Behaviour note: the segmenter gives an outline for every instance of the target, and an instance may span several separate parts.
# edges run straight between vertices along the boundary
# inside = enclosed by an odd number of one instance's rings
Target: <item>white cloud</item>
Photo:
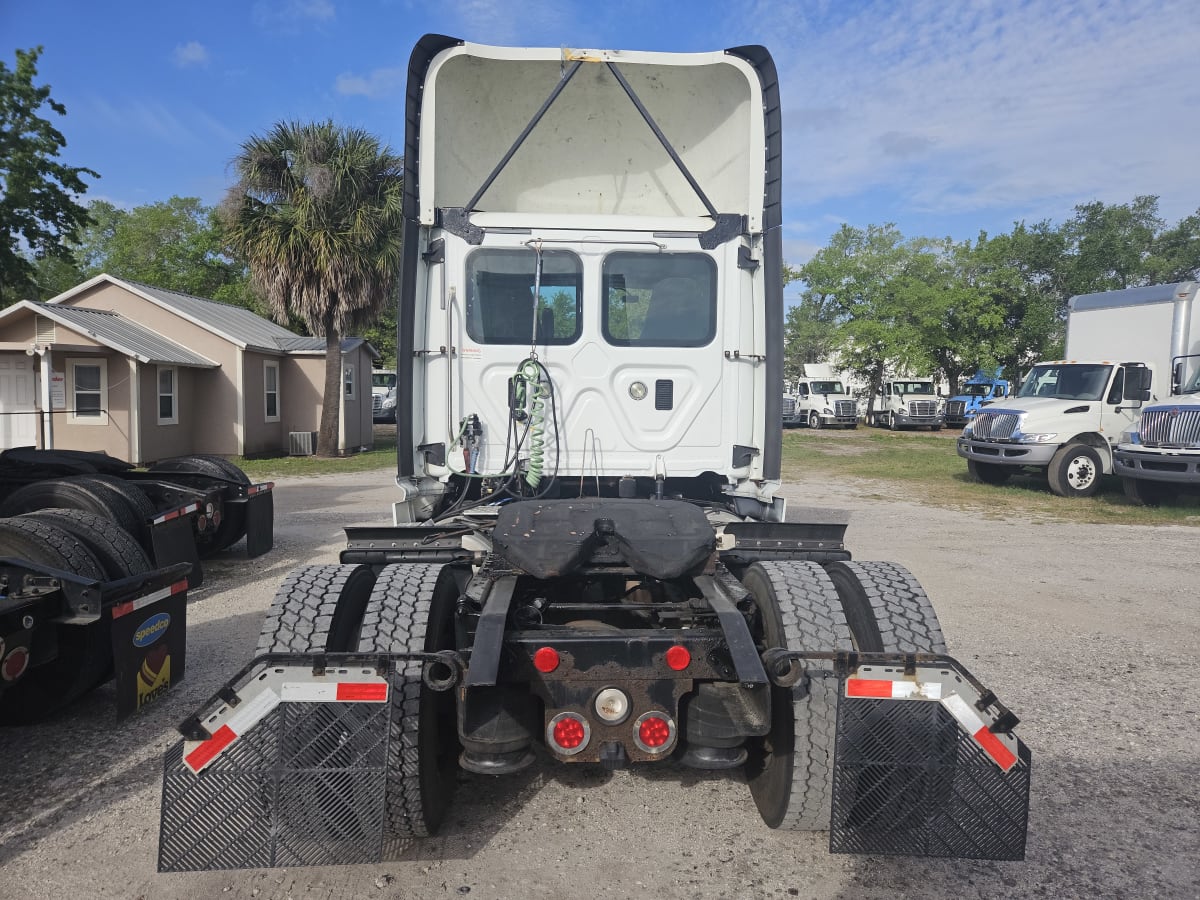
[[[365,76],[361,76],[345,73],[338,76],[335,81],[335,89],[340,95],[360,95],[372,98],[378,98],[392,95],[404,87],[407,75],[406,69],[399,67],[376,68]]]
[[[445,32],[475,42],[496,45],[546,45],[555,46],[576,29],[575,14],[568,5],[557,0],[524,0],[518,6],[507,0],[445,0],[438,9],[458,26]]]
[[[176,66],[183,68],[191,66],[208,64],[209,56],[207,48],[198,41],[189,41],[188,43],[179,45],[174,49],[173,60]]]
[[[1200,167],[1195,165],[1195,148],[1200,141],[1200,89],[1189,66],[1177,63],[1190,58],[1200,33],[1200,13],[1192,0],[1126,0],[1122,3],[1067,0],[1053,4],[946,4],[938,0],[918,0],[909,4],[876,3],[827,13],[792,16],[788,3],[776,7],[777,36],[770,41],[780,72],[785,121],[785,194],[791,202],[815,203],[886,188],[914,210],[952,214],[982,209],[1043,208],[1051,198],[1062,208],[1089,199],[1126,203],[1139,193],[1161,194],[1167,219],[1190,213],[1200,196]]]

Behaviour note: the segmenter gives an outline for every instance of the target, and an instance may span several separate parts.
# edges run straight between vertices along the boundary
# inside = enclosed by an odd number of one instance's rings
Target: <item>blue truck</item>
[[[1010,382],[1001,378],[1002,369],[997,369],[994,375],[988,375],[981,369],[963,384],[962,392],[947,400],[945,421],[945,425],[962,427],[972,420],[985,403],[1010,396],[1011,391]]]

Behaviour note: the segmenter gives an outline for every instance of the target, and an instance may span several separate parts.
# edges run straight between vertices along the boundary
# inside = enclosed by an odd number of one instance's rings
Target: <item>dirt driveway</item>
[[[1200,760],[1195,737],[1200,715],[1195,669],[1200,653],[1195,528],[997,522],[927,506],[879,485],[797,484],[788,489],[791,504],[850,510],[849,547],[859,559],[890,559],[908,566],[921,580],[938,609],[951,650],[1024,719],[1020,733],[1034,755],[1028,858],[1023,864],[830,856],[824,835],[777,833],[762,826],[743,781],[667,766],[605,774],[593,768],[540,765],[505,780],[463,775],[450,821],[440,836],[411,846],[394,862],[376,866],[158,875],[155,871],[162,752],[177,739],[173,727],[250,658],[264,610],[285,573],[298,564],[336,561],[343,524],[385,522],[392,494],[387,472],[289,481],[277,487],[276,550],[252,564],[233,556],[209,563],[207,583],[190,597],[188,680],[145,716],[114,726],[111,687],[97,692],[62,716],[37,726],[0,731],[5,786],[0,815],[0,898],[329,898],[796,897],[1195,897],[1200,891]]]

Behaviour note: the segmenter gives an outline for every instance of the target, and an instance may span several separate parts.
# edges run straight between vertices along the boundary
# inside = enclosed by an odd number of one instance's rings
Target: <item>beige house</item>
[[[18,446],[97,450],[140,464],[182,454],[256,455],[286,452],[304,445],[319,426],[325,363],[325,339],[299,336],[249,310],[102,274],[44,303],[23,301],[0,311],[0,449]],[[341,344],[340,451],[351,452],[373,446],[371,371],[380,354],[366,341],[352,337]]]

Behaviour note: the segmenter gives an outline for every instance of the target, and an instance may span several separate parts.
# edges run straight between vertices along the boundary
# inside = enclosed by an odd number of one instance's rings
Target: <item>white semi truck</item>
[[[1054,494],[1066,497],[1090,496],[1098,490],[1103,475],[1114,473],[1114,449],[1121,434],[1132,427],[1146,402],[1168,396],[1171,390],[1172,361],[1196,346],[1195,291],[1174,283],[1076,296],[1069,299],[1064,359],[1037,363],[1029,372],[1015,396],[982,409],[957,442],[957,453],[967,460],[971,477],[989,484],[1004,484],[1012,474],[1025,470],[1044,471]]]
[[[899,564],[853,561],[842,540],[846,525],[787,515],[781,489],[783,357],[781,107],[774,64],[762,46],[699,54],[489,47],[429,34],[415,48],[408,68],[404,247],[399,308],[398,496],[391,525],[349,528],[339,563],[301,567],[282,584],[261,631],[257,657],[181,728],[185,740],[167,755],[158,861],[161,871],[373,861],[439,829],[458,780],[509,776],[531,766],[678,766],[738,774],[768,827],[829,831],[832,851],[1016,859],[1024,854],[1030,755],[1013,732],[1015,717],[950,656],[925,591]]]
[[[877,402],[871,414],[872,424],[878,427],[886,427],[892,430],[920,427],[928,427],[933,431],[940,431],[945,422],[945,402],[937,395],[933,380],[922,378],[895,378],[882,384],[882,396],[875,397]]]
[[[844,381],[835,377],[829,364],[807,364],[803,366],[804,376],[789,383],[782,400],[782,421],[785,426],[807,426],[813,429],[832,427],[855,428],[858,422],[856,401],[848,392]]]
[[[1196,493],[1200,488],[1200,323],[1196,317],[1197,282],[1165,286],[1174,290],[1175,316],[1172,327],[1172,356],[1169,385],[1170,396],[1145,406],[1138,421],[1121,434],[1115,453],[1115,471],[1121,478],[1126,495],[1136,502],[1154,506],[1185,493]]]

